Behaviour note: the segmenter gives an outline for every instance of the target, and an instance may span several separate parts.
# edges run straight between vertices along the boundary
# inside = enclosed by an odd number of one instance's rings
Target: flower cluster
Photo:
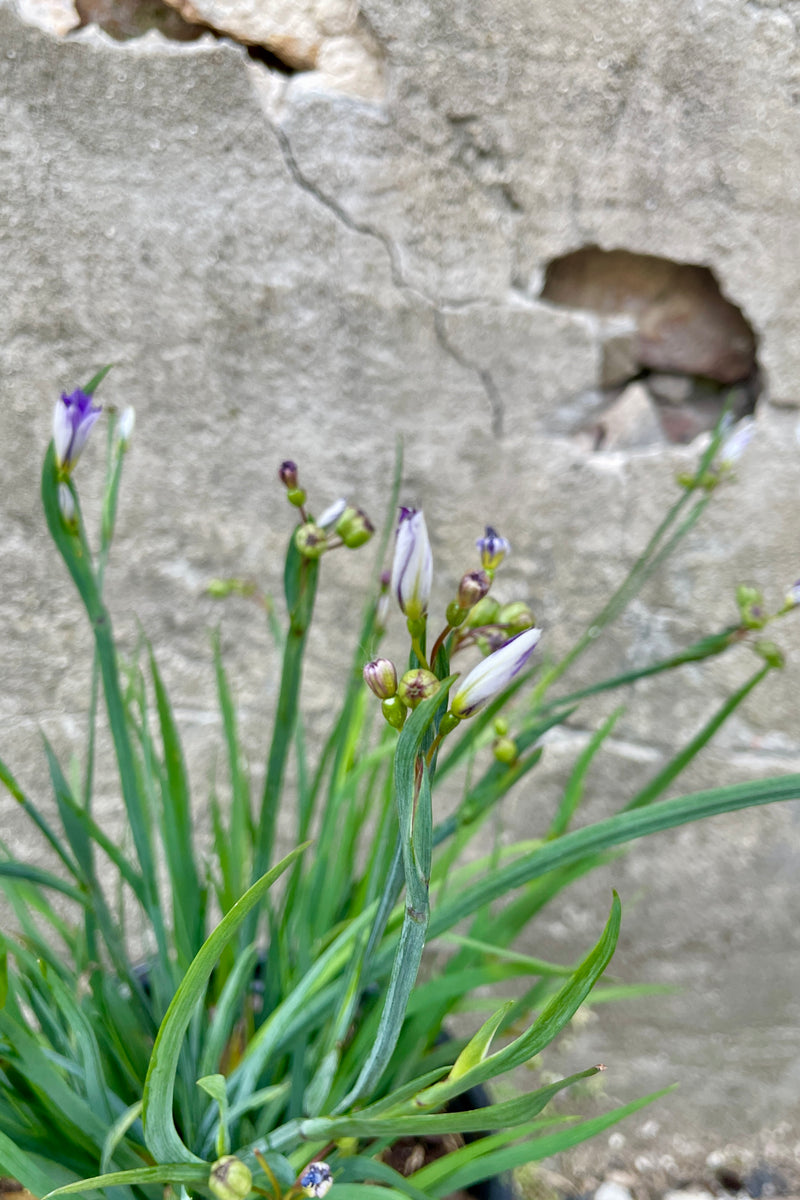
[[[315,520],[306,510],[306,493],[299,485],[297,464],[289,459],[281,464],[278,474],[287,491],[287,498],[291,504],[300,510],[302,521],[295,532],[295,546],[302,556],[309,559],[316,559],[326,552],[342,545],[353,550],[366,543],[374,534],[374,527],[368,516],[362,509],[351,506],[345,499],[338,500],[331,505]]]
[[[409,711],[436,694],[447,669],[438,670],[440,652],[446,648],[445,662],[449,664],[449,655],[465,645],[476,644],[488,656],[457,686],[439,730],[443,735],[488,704],[524,670],[541,637],[529,607],[522,602],[502,606],[489,595],[497,568],[510,552],[510,544],[491,527],[476,541],[481,566],[462,575],[455,597],[446,608],[446,624],[436,640],[429,658],[425,652],[425,636],[433,579],[433,557],[423,511],[402,506],[396,533],[394,554],[389,587],[407,620],[413,650],[412,666],[400,678],[394,663],[381,657],[367,664],[363,673],[366,684],[381,701],[383,714],[388,723],[400,730]]]

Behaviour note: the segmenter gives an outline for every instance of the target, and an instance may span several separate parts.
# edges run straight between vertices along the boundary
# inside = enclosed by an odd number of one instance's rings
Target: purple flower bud
[[[797,580],[787,592],[785,602],[787,606],[800,606],[800,580]]]
[[[56,403],[53,419],[53,438],[57,465],[63,470],[70,471],[77,461],[87,441],[92,428],[100,414],[102,407],[93,405],[92,397],[85,393],[80,388],[70,394],[62,393],[60,400]]]
[[[286,460],[280,464],[278,475],[281,481],[288,489],[296,489],[298,485],[298,468],[296,463],[290,460]]]
[[[469,717],[483,707],[508,685],[525,667],[540,639],[543,630],[534,628],[520,633],[491,654],[475,667],[459,686],[451,701],[450,711],[459,718]]]
[[[298,1182],[308,1195],[314,1197],[318,1200],[325,1196],[332,1186],[333,1178],[328,1164],[321,1161],[309,1163],[301,1175]]]
[[[460,581],[457,599],[458,606],[462,609],[470,609],[487,595],[491,586],[491,579],[483,569],[465,574]]]
[[[389,659],[379,658],[365,665],[363,669],[363,677],[371,691],[381,700],[389,699],[395,696],[397,689],[397,673],[394,665]]]
[[[481,564],[485,571],[494,571],[511,550],[508,540],[500,536],[492,527],[488,526],[484,537],[477,540],[476,545],[481,557]]]
[[[750,417],[738,422],[723,440],[718,453],[718,459],[721,466],[730,468],[734,466],[740,459],[751,439],[754,431],[754,420]]]
[[[396,534],[395,550],[391,578],[391,587],[397,599],[401,609],[410,620],[421,620],[426,614],[432,585],[433,567],[432,553],[423,513],[419,510],[402,507]]]

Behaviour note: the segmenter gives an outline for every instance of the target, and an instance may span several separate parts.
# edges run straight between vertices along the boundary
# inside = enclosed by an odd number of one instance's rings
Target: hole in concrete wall
[[[596,448],[631,448],[665,441],[685,443],[714,426],[727,402],[736,420],[753,411],[761,389],[756,335],[740,308],[723,295],[713,272],[707,267],[621,250],[605,251],[591,244],[549,262],[540,299],[564,307],[596,314],[603,343],[603,364],[593,412],[578,432]]]
[[[281,57],[270,48],[245,42],[206,24],[185,19],[178,10],[162,0],[75,0],[75,8],[80,19],[80,28],[94,23],[117,41],[126,41],[140,37],[154,29],[168,39],[181,42],[196,41],[205,34],[238,42],[252,59],[261,63],[270,69],[291,76],[314,64],[299,65]]]

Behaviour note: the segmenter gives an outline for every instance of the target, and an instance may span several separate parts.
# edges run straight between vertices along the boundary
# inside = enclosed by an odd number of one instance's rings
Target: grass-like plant
[[[109,423],[107,480],[97,551],[88,544],[73,467],[101,411],[93,398],[105,372],[59,402],[42,473],[42,498],[49,531],[80,595],[95,639],[94,673],[83,772],[66,772],[45,741],[54,805],[32,800],[3,762],[0,778],[55,856],[53,871],[25,864],[5,848],[0,877],[18,932],[0,934],[0,1171],[21,1181],[37,1198],[67,1194],[125,1199],[323,1195],[333,1185],[340,1200],[417,1200],[444,1195],[577,1144],[651,1101],[651,1095],[587,1121],[560,1115],[547,1106],[556,1093],[602,1069],[596,1066],[521,1095],[460,1112],[459,1097],[538,1056],[568,1023],[599,980],[614,953],[621,917],[616,895],[600,938],[576,967],[536,959],[513,948],[518,935],[564,888],[634,839],[714,814],[798,796],[800,776],[786,776],[668,799],[660,798],[728,716],[782,659],[763,628],[800,604],[797,584],[778,613],[766,613],[761,596],[741,589],[738,621],[673,655],[570,693],[563,679],[702,515],[734,452],[718,430],[630,574],[564,658],[548,662],[525,604],[497,604],[490,588],[509,544],[491,529],[478,542],[480,563],[458,583],[440,629],[430,625],[432,558],[422,512],[401,508],[390,577],[378,582],[392,527],[379,540],[375,577],[333,728],[316,756],[310,756],[300,711],[302,664],[320,571],[327,552],[367,543],[373,527],[360,510],[341,504],[313,521],[293,463],[283,463],[279,474],[300,521],[289,540],[284,575],[287,627],[272,618],[283,666],[261,797],[254,805],[237,729],[237,714],[217,639],[213,647],[230,801],[211,800],[211,866],[199,857],[189,781],[174,714],[153,652],[145,649],[146,666],[121,669],[103,591],[132,416],[130,409]],[[566,721],[587,697],[723,653],[744,640],[758,655],[758,668],[691,740],[612,817],[572,829],[594,758],[613,729],[614,715],[602,724],[579,756],[543,837],[486,853],[480,842],[487,817],[514,786],[529,786],[546,731]],[[106,833],[92,811],[96,719],[102,695],[113,742],[128,831],[119,844]],[[440,1039],[449,1014],[484,985],[515,979],[522,996],[502,1000],[468,1039]],[[448,1152],[404,1176],[386,1158],[398,1138],[455,1135]],[[389,601],[405,613],[411,643],[407,670],[376,656]],[[296,817],[296,846],[278,858],[275,816],[289,802]],[[438,938],[456,948],[431,977],[418,981],[423,949]],[[433,795],[443,779],[462,788],[454,812],[440,817]],[[465,677],[452,671],[450,656],[474,644],[486,655]],[[131,953],[129,929],[146,930],[144,959]]]

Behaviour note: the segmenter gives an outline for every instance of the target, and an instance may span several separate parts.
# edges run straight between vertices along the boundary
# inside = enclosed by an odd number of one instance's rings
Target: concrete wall
[[[515,544],[499,591],[530,598],[554,651],[565,648],[634,560],[698,449],[671,441],[652,390],[609,425],[621,384],[641,371],[640,303],[565,309],[539,297],[548,262],[590,245],[706,268],[755,331],[759,368],[741,381],[746,408],[759,390],[754,437],[737,474],[669,569],[659,574],[609,640],[604,665],[618,669],[670,651],[734,619],[733,590],[741,580],[762,585],[774,606],[800,572],[800,362],[797,218],[800,189],[798,6],[721,0],[612,0],[601,9],[571,0],[464,0],[457,3],[375,0],[327,16],[312,8],[302,52],[286,52],[290,28],[250,26],[246,5],[197,5],[190,14],[216,27],[196,42],[176,42],[156,32],[122,42],[78,21],[69,3],[25,2],[22,14],[0,5],[0,227],[2,231],[0,443],[3,447],[0,742],[4,758],[37,797],[47,797],[39,729],[65,754],[81,745],[89,641],[66,576],[44,536],[37,477],[55,398],[113,360],[102,401],[138,409],[108,593],[124,648],[134,649],[139,620],[153,641],[178,707],[199,799],[206,793],[216,718],[207,629],[220,619],[257,777],[278,667],[258,613],[243,600],[218,607],[202,591],[212,575],[251,576],[275,592],[290,519],[274,471],[281,458],[296,457],[317,508],[344,493],[382,517],[397,435],[406,439],[405,500],[425,507],[434,542],[440,602],[472,560],[472,540],[491,521]],[[679,1079],[683,1088],[658,1108],[663,1139],[746,1140],[780,1119],[800,1118],[798,810],[790,804],[663,835],[572,892],[563,910],[532,931],[531,948],[568,958],[597,935],[614,881],[627,905],[616,971],[621,978],[680,982],[681,995],[606,1010],[546,1065],[576,1067],[604,1059],[608,1095],[621,1098]],[[591,813],[607,812],[703,722],[755,663],[745,648],[726,660],[637,688],[592,782]],[[790,664],[766,683],[691,770],[686,789],[800,768],[798,621],[779,630]],[[329,563],[304,696],[313,718],[323,718],[335,667],[349,652],[335,626],[352,621],[369,554]],[[577,747],[609,705],[598,703],[546,751],[540,778],[509,804],[508,827],[529,837],[542,830]],[[96,515],[102,456],[100,438],[80,464],[80,491]],[[33,857],[39,853],[8,797],[0,797],[4,837]],[[666,365],[702,411],[707,383],[681,359]],[[112,770],[99,770],[99,810],[112,825],[120,812]],[[609,372],[613,338],[630,366]],[[224,33],[267,49],[250,57]],[[600,664],[588,658],[576,682],[596,677]],[[676,324],[696,329],[679,296]]]

